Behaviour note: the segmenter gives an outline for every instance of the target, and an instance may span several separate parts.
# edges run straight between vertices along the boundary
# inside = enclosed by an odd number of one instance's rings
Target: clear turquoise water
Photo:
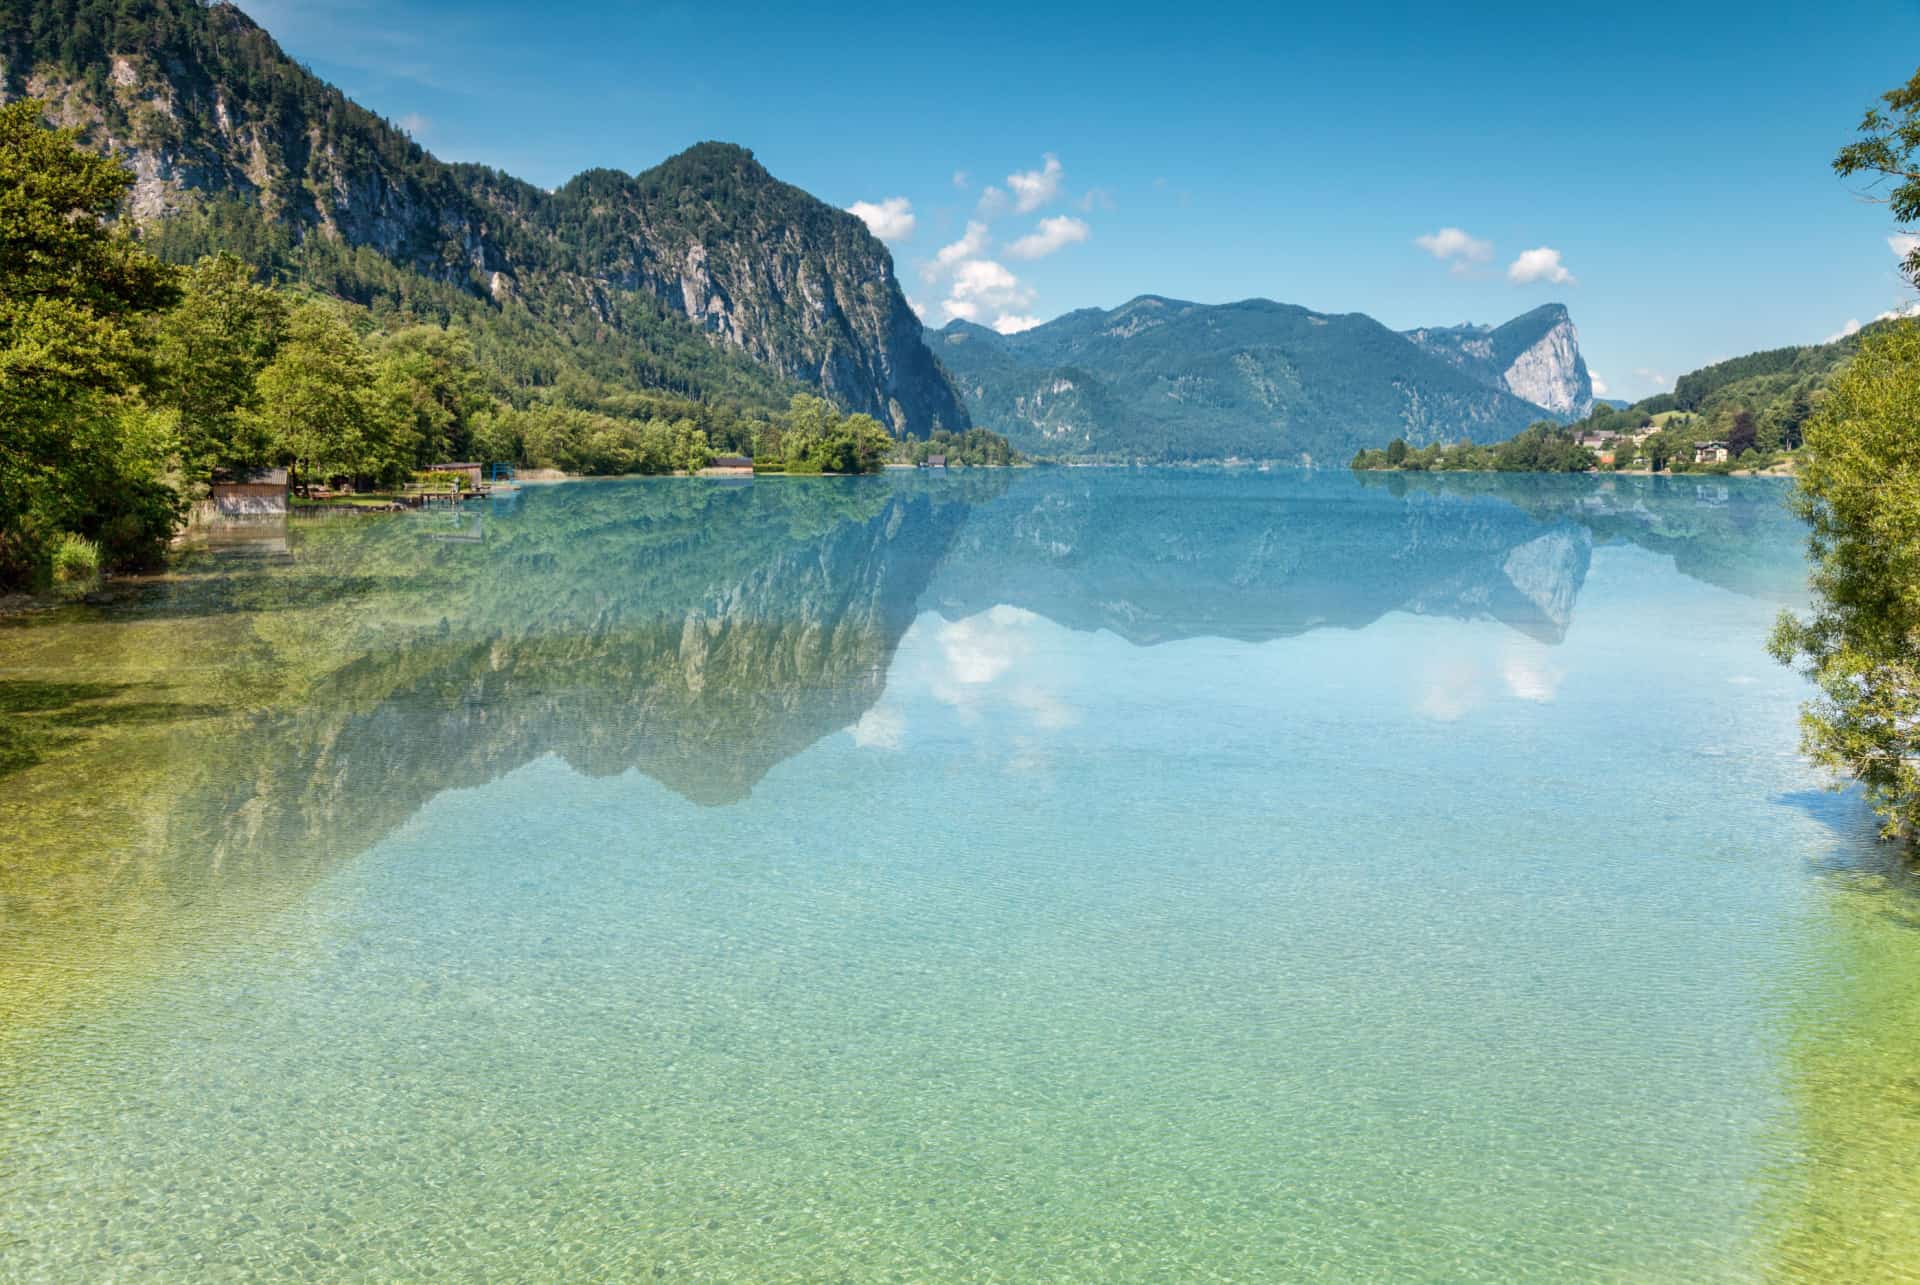
[[[1763,655],[1769,623],[1801,597],[1800,537],[1774,483],[1077,472],[858,481],[632,482],[531,489],[477,521],[381,519],[297,527],[285,546],[236,544],[114,605],[47,614],[0,629],[0,684],[127,680],[32,763],[0,778],[14,829],[0,956],[0,1276],[16,1279],[348,1278],[1709,1280],[1911,1278],[1920,1250],[1908,1150],[1920,1089],[1904,981],[1920,979],[1912,883],[1794,752],[1799,681]],[[138,788],[63,811],[81,774],[108,791],[116,773]]]

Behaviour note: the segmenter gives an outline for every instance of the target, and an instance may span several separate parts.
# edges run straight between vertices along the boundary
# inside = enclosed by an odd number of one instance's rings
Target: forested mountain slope
[[[160,254],[183,261],[213,249],[229,249],[282,280],[308,284],[375,309],[467,324],[484,356],[512,383],[535,388],[578,377],[611,386],[773,407],[804,385],[909,435],[967,426],[967,417],[894,278],[889,254],[858,219],[773,178],[743,147],[705,142],[639,175],[593,170],[550,193],[487,167],[441,163],[397,128],[302,68],[236,6],[180,0],[0,0],[0,92],[43,98],[55,123],[80,127],[89,146],[123,159],[138,175],[128,211]]]
[[[928,335],[936,353],[953,373],[974,418],[1032,454],[1184,460],[1236,457],[1295,463],[1343,463],[1356,449],[1403,437],[1411,443],[1509,437],[1550,412],[1361,314],[1329,314],[1261,299],[1216,306],[1143,295],[1114,310],[1084,309],[1012,336],[958,321]]]

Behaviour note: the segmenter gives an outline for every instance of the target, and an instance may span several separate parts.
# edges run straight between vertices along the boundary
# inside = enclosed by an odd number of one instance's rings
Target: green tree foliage
[[[1024,457],[1014,450],[1004,437],[983,428],[974,428],[958,433],[938,429],[924,439],[912,438],[901,439],[895,446],[892,458],[897,462],[916,465],[923,463],[931,456],[943,456],[948,464],[975,467],[1007,467],[1023,462]]]
[[[1869,108],[1859,127],[1860,138],[1842,148],[1833,161],[1833,170],[1842,177],[1866,176],[1868,194],[1888,204],[1895,221],[1903,226],[1920,222],[1920,131],[1920,70],[1905,84],[1881,95],[1881,105]],[[1901,269],[1913,283],[1920,286],[1920,246],[1907,254]]]
[[[314,301],[294,309],[288,317],[280,350],[258,377],[259,413],[274,436],[276,453],[293,465],[300,480],[312,482],[336,475],[393,477],[405,462],[395,449],[391,407],[376,393],[374,361],[334,306]]]
[[[1772,651],[1782,662],[1800,664],[1820,691],[1803,712],[1804,747],[1817,762],[1861,780],[1890,833],[1920,834],[1920,430],[1920,326],[1903,325],[1869,338],[1850,367],[1834,382],[1824,405],[1807,426],[1806,450],[1794,505],[1809,525],[1817,603],[1806,619],[1784,613],[1772,638]]]
[[[1701,437],[1730,438],[1740,435],[1739,416],[1748,415],[1753,426],[1755,447],[1765,450],[1796,449],[1800,444],[1802,428],[1817,407],[1828,382],[1852,357],[1861,339],[1848,336],[1827,344],[1769,350],[1724,361],[1680,377],[1670,397],[1645,400],[1634,409],[1653,413],[1676,409],[1699,415],[1703,420]],[[1862,334],[1870,334],[1877,327],[1869,326]]]
[[[1593,452],[1579,445],[1571,432],[1550,421],[1541,421],[1495,448],[1494,467],[1499,471],[1556,472],[1578,472],[1596,468],[1597,459]]]
[[[0,583],[21,584],[44,576],[50,551],[63,531],[97,540],[110,567],[153,561],[176,518],[178,499],[159,479],[160,465],[172,449],[170,421],[146,413],[130,395],[153,378],[153,364],[139,327],[144,319],[175,302],[175,272],[105,224],[133,180],[124,168],[77,148],[73,133],[43,128],[40,102],[23,100],[0,108]]]
[[[1751,412],[1743,408],[1733,415],[1726,439],[1730,452],[1737,457],[1752,451],[1756,445],[1757,433],[1754,417]]]
[[[475,454],[474,419],[493,404],[469,337],[462,329],[412,324],[385,337],[379,344],[376,379],[377,395],[395,426],[394,448],[416,465],[465,460]]]
[[[1361,470],[1384,469],[1427,471],[1579,472],[1597,468],[1597,456],[1577,443],[1571,431],[1552,421],[1538,421],[1510,440],[1491,446],[1477,446],[1468,439],[1449,447],[1436,443],[1416,450],[1397,437],[1385,450],[1361,450],[1352,460],[1351,467]]]
[[[256,282],[251,268],[233,255],[223,254],[203,258],[186,274],[183,298],[158,324],[156,339],[161,371],[160,399],[180,412],[182,469],[193,479],[217,469],[244,469],[268,464],[273,449],[272,435],[257,406],[256,381],[279,348],[289,308],[284,297]]]
[[[760,458],[783,458],[788,473],[868,473],[881,471],[895,443],[878,421],[864,414],[843,416],[826,400],[806,394],[796,394],[791,400],[785,422],[776,434],[768,434],[765,440],[778,453]]]

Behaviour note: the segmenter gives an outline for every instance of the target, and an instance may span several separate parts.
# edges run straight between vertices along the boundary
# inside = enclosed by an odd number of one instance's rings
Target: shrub
[[[95,542],[73,533],[63,533],[54,540],[49,559],[52,578],[56,585],[76,585],[90,582],[98,576],[101,564],[100,548]]]

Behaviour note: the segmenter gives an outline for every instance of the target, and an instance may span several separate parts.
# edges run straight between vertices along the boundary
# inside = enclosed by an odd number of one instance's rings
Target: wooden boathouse
[[[289,487],[287,470],[283,468],[268,468],[229,473],[216,473],[211,484],[211,497],[217,514],[222,517],[287,516],[289,509]]]

